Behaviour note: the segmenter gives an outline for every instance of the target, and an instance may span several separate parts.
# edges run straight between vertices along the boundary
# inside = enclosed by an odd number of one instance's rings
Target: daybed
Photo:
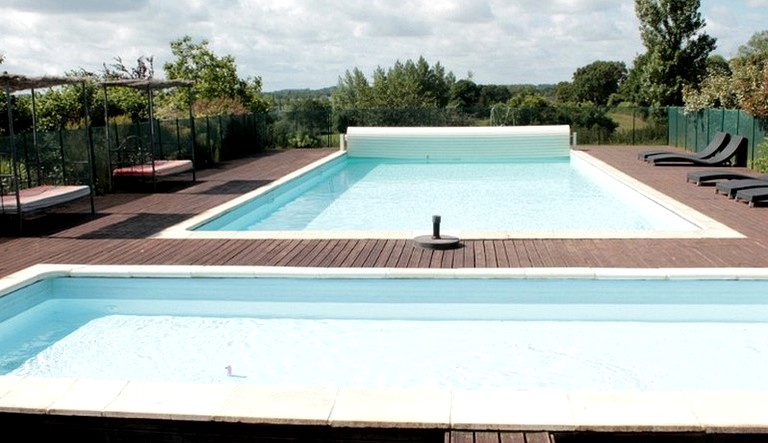
[[[127,177],[148,179],[166,177],[192,171],[195,169],[192,160],[156,160],[153,162],[149,162],[141,164],[116,168],[112,172],[113,177]]]
[[[648,157],[647,161],[654,165],[674,165],[678,164],[687,165],[718,166],[734,165],[740,162],[746,155],[748,144],[748,140],[742,136],[732,136],[727,145],[720,150],[711,157],[702,159],[693,155],[677,154],[661,154]]]
[[[723,132],[716,132],[709,144],[701,151],[690,155],[693,157],[703,159],[709,158],[725,147],[730,140],[731,136],[729,133]],[[645,151],[638,154],[638,159],[648,161],[648,158],[657,155],[663,155],[667,154],[676,155],[680,154],[667,150],[652,150],[650,151]]]
[[[91,193],[91,188],[86,185],[73,185],[51,186],[44,185],[20,190],[18,202],[16,194],[8,194],[0,196],[0,213],[19,214],[18,206],[20,202],[21,214],[28,214],[40,211],[67,203],[82,198],[89,197]]]
[[[8,141],[0,152],[0,214],[4,215],[8,214],[17,216],[19,233],[22,232],[24,216],[90,196],[90,212],[95,215],[94,196],[93,146],[91,142],[87,106],[82,106],[85,126],[82,130],[72,130],[71,134],[83,134],[82,142],[65,143],[62,131],[58,135],[58,145],[54,152],[60,157],[58,162],[53,166],[43,161],[46,146],[41,146],[35,124],[35,109],[33,105],[31,144],[18,143],[17,138],[26,138],[29,134],[16,135],[14,130],[13,103],[11,96],[13,92],[29,90],[34,104],[35,90],[39,88],[80,84],[85,92],[88,78],[72,77],[39,77],[35,78],[4,73],[0,77],[0,84],[5,93],[8,118]],[[79,169],[84,170],[84,176],[76,177],[74,172]]]
[[[142,133],[141,124],[136,124],[136,132],[125,136],[115,149],[110,149],[109,159],[112,179],[133,179],[151,181],[154,187],[160,179],[183,173],[190,172],[192,182],[196,181],[194,150],[195,131],[191,104],[189,110],[190,125],[187,146],[175,145],[171,155],[164,151],[161,138],[162,122],[157,121],[154,116],[153,96],[155,90],[180,87],[188,88],[188,93],[194,83],[186,80],[124,79],[102,82],[104,90],[104,105],[105,121],[109,122],[107,91],[109,87],[124,87],[146,92],[149,112],[148,131]],[[105,137],[108,141],[112,139],[109,129],[110,125],[105,124]],[[179,138],[178,121],[174,130]]]

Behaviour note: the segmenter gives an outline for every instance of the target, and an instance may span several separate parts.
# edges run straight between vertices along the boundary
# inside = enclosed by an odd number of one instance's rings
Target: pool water
[[[407,231],[431,229],[432,215],[441,215],[443,229],[457,231],[695,231],[699,227],[577,157],[571,159],[531,162],[437,162],[351,158],[344,156],[298,179],[280,186],[196,227],[196,231]]]
[[[766,280],[665,280],[522,278],[473,279],[409,278],[101,278],[71,277],[46,279],[0,298],[0,374],[171,382],[256,384],[270,386],[394,388],[508,389],[685,390],[768,390],[768,309]]]

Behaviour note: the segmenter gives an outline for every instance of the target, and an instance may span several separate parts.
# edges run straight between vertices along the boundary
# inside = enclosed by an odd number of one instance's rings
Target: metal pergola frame
[[[36,108],[35,103],[35,89],[81,84],[85,93],[87,83],[91,79],[87,77],[67,76],[50,76],[32,77],[4,72],[0,77],[0,84],[5,92],[8,118],[8,126],[11,154],[12,179],[13,177],[20,233],[22,228],[23,218],[21,207],[20,182],[17,147],[13,124],[13,106],[11,96],[15,92],[30,90],[32,95],[33,145],[37,148]],[[94,154],[92,141],[89,133],[90,126],[87,97],[84,92],[83,99],[84,133],[87,148],[90,196],[91,213],[95,215],[94,188]]]
[[[156,187],[156,173],[154,161],[157,153],[155,145],[154,102],[153,104],[154,91],[179,87],[184,87],[188,88],[189,98],[189,114],[192,145],[190,149],[190,153],[192,162],[192,180],[196,182],[195,149],[195,128],[191,97],[194,81],[178,79],[172,80],[148,79],[117,79],[100,82],[104,92],[105,137],[109,154],[109,127],[108,104],[108,88],[113,87],[122,87],[129,88],[146,92],[148,102],[150,130],[150,148],[153,188]]]

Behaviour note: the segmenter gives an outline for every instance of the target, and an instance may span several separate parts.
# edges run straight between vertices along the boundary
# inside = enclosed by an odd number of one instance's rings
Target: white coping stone
[[[337,390],[329,388],[304,389],[292,388],[264,387],[247,385],[237,387],[214,417],[215,421],[269,424],[313,425],[327,425],[337,396]]]
[[[0,279],[0,293],[7,293],[46,278],[67,276],[128,278],[134,277],[183,278],[226,278],[230,277],[251,278],[283,277],[302,278],[568,278],[591,279],[715,279],[719,280],[758,279],[768,279],[768,268],[604,268],[574,267],[456,268],[335,268],[313,267],[249,266],[199,266],[177,265],[62,265],[35,265]]]
[[[24,377],[18,376],[13,376],[7,375],[5,376],[0,376],[0,398],[5,396],[19,383],[23,380]]]
[[[254,278],[258,275],[256,269],[252,266],[247,266],[235,265],[231,266],[217,265],[205,265],[194,269],[191,273],[191,278]]]
[[[429,428],[448,429],[450,424],[451,394],[449,390],[416,389],[400,390],[384,390],[340,389],[337,396],[336,403],[330,416],[330,424],[333,426],[405,428]]]
[[[67,392],[51,404],[47,412],[52,414],[90,416],[99,415],[114,400],[118,397],[127,384],[127,381],[107,380],[99,380],[77,379]]]
[[[548,278],[595,279],[595,274],[593,268],[584,268],[580,267],[574,268],[533,268],[525,268],[525,275],[529,278],[539,278],[543,277]]]
[[[654,280],[661,280],[668,279],[668,271],[662,268],[594,268],[595,277],[599,279],[631,279]]]
[[[702,431],[702,426],[692,411],[686,398],[679,392],[569,392],[569,396],[577,430],[586,431],[635,432],[639,431],[696,432]]]
[[[69,275],[68,274],[74,265],[62,265],[36,264],[1,278],[0,279],[0,295],[11,292],[40,280],[47,278]]]
[[[118,278],[121,277],[173,277],[182,278],[191,277],[193,272],[200,267],[196,266],[156,265],[90,265],[73,268],[69,274],[73,276],[112,277]]]
[[[76,379],[55,378],[25,377],[8,387],[8,392],[0,398],[0,411],[5,412],[40,413],[46,413],[50,405],[58,399],[65,395],[74,383]]]
[[[536,431],[543,429],[554,431],[574,431],[576,427],[567,394],[561,391],[511,391],[507,390],[485,391],[471,391],[461,390],[453,392],[451,419],[451,427],[456,429],[477,430],[503,430]]]
[[[768,278],[768,271],[764,268],[662,268],[667,274],[668,278],[673,279],[702,279],[700,278],[727,280],[746,279],[763,279]]]
[[[103,411],[103,416],[127,418],[152,418],[209,421],[220,411],[236,385],[169,383],[128,382],[120,393]]]
[[[706,431],[713,432],[768,433],[768,396],[768,392],[697,392],[685,394],[693,412],[697,417]]]

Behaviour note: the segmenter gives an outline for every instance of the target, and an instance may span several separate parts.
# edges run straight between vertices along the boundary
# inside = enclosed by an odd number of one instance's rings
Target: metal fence
[[[161,157],[190,158],[192,148],[197,169],[205,168],[222,161],[255,155],[267,149],[306,147],[335,147],[348,126],[473,126],[539,124],[569,124],[580,145],[670,145],[696,151],[706,146],[714,132],[726,131],[749,138],[749,161],[755,158],[755,147],[765,138],[765,127],[758,121],[742,111],[713,109],[686,115],[681,108],[616,108],[610,109],[580,108],[496,108],[477,109],[370,109],[335,112],[330,110],[288,111],[241,115],[218,116],[155,122],[154,143]],[[55,132],[36,134],[37,145],[30,133],[17,135],[17,144],[24,167],[22,180],[31,183],[40,179],[66,181],[71,178],[69,167],[80,162],[61,163],[61,158],[83,158],[84,139],[82,130],[63,130]],[[149,122],[90,128],[90,139],[93,145],[95,182],[98,193],[111,191],[111,168],[115,163],[116,148],[128,137],[140,138],[144,144],[149,144]],[[605,115],[617,126],[612,129],[600,125],[600,115]],[[8,140],[0,138],[0,152]]]
[[[746,137],[748,141],[748,149],[747,161],[750,165],[758,156],[757,148],[766,137],[766,122],[756,118],[741,110],[729,109],[707,109],[692,113],[685,113],[684,109],[679,107],[672,107],[668,109],[669,133],[668,145],[674,146],[697,152],[706,147],[715,132],[721,131]]]

